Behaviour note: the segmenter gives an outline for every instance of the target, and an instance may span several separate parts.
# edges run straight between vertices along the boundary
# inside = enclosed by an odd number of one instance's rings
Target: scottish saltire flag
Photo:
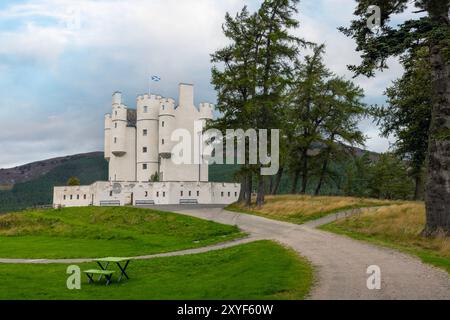
[[[153,75],[151,78],[152,81],[157,82],[161,81],[161,77],[156,75]]]

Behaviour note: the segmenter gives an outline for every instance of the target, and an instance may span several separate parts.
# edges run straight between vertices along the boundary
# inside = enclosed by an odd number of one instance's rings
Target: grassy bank
[[[439,237],[430,239],[419,236],[425,225],[425,209],[423,203],[407,203],[400,205],[396,205],[385,208],[380,208],[372,211],[368,211],[360,215],[336,222],[322,227],[323,230],[329,231],[377,244],[387,246],[419,257],[425,262],[445,269],[450,273],[450,237]]]
[[[59,210],[29,211],[0,216],[0,258],[31,258],[35,259],[50,258],[87,258],[109,256],[132,256],[173,251],[205,246],[226,241],[243,236],[237,227],[224,225],[172,213],[160,212],[148,209],[141,209],[125,207],[106,208],[102,207],[88,207],[84,208],[67,208]]]
[[[91,299],[100,300],[123,299],[128,300],[137,299],[148,300],[171,299],[179,300],[202,299],[303,299],[308,293],[312,284],[312,270],[310,264],[295,253],[275,243],[267,241],[261,241],[226,249],[197,255],[155,259],[146,261],[133,261],[128,269],[131,280],[107,287],[103,284],[88,285],[85,276],[83,278],[81,290],[69,291],[66,286],[67,274],[65,265],[0,265],[0,280],[1,284],[0,299],[42,299],[46,300],[63,299]],[[82,270],[93,268],[94,264],[79,265]]]
[[[293,223],[300,224],[323,217],[329,214],[352,209],[361,208],[382,206],[389,205],[396,202],[373,199],[346,197],[341,197],[319,196],[318,197],[298,195],[282,195],[278,196],[270,196],[266,197],[266,202],[263,206],[258,208],[254,203],[250,209],[241,204],[234,204],[227,207],[227,210],[256,215],[272,219],[284,221]]]

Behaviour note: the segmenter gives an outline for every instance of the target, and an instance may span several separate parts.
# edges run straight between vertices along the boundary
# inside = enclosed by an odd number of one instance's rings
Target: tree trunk
[[[422,180],[421,173],[419,173],[415,176],[414,181],[415,179],[415,187],[414,200],[417,201],[422,200]]]
[[[269,194],[272,194],[274,186],[274,177],[272,176],[270,176],[269,181]]]
[[[325,174],[328,168],[329,157],[330,155],[329,151],[327,151],[326,159],[325,159],[321,172],[319,180],[317,187],[315,191],[315,195],[318,196],[320,193],[322,185],[324,180]]]
[[[295,170],[293,178],[293,184],[291,190],[291,194],[296,194],[297,192],[297,191],[298,182],[300,174],[300,170]]]
[[[443,44],[433,43],[430,48],[430,61],[432,69],[432,78],[434,95],[428,156],[428,171],[426,187],[426,204],[427,218],[426,227],[423,233],[426,236],[433,236],[442,233],[450,236],[450,66],[448,61],[445,57],[445,47]],[[444,8],[438,17],[432,15],[436,13],[430,12],[432,19],[440,23],[450,27],[448,16],[448,8]]]
[[[308,149],[306,149],[303,151],[302,158],[302,185],[301,194],[306,194],[308,181],[308,158],[307,152],[308,154]]]
[[[245,173],[241,178],[241,188],[239,196],[238,202],[241,203],[246,201],[247,181],[247,176]]]
[[[278,194],[280,185],[284,170],[284,167],[281,167],[276,176],[275,183],[274,182],[274,187],[271,194],[273,195],[277,195]]]
[[[265,176],[259,175],[258,178],[258,189],[257,194],[256,205],[259,207],[263,206],[265,201]]]
[[[246,205],[247,207],[251,207],[252,199],[252,191],[253,187],[252,174],[253,173],[249,172],[246,179],[247,179],[246,188],[247,188],[246,193]]]

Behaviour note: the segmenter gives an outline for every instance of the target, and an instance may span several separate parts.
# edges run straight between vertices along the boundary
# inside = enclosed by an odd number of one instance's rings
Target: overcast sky
[[[148,77],[154,74],[162,76],[162,81],[152,87],[152,92],[177,99],[177,86],[179,82],[195,83],[196,101],[215,102],[216,96],[210,82],[210,54],[227,43],[220,30],[226,11],[236,13],[245,3],[254,10],[262,1],[222,0],[135,0],[129,1],[101,0],[97,1],[49,0],[17,1],[1,0],[0,8],[0,169],[58,156],[103,150],[103,114],[110,112],[112,91],[123,91],[127,105],[134,108],[137,95],[148,91]],[[354,52],[355,44],[335,29],[339,26],[348,25],[354,8],[353,0],[302,0],[299,7],[300,28],[297,33],[308,40],[327,44],[326,62],[335,73],[351,78],[345,65],[359,62],[358,55]],[[360,78],[354,80],[366,91],[366,103],[384,103],[383,92],[390,82],[402,75],[402,68],[393,60],[389,70],[372,79]],[[360,126],[368,137],[367,148],[381,153],[389,148],[389,142],[379,137],[377,128],[367,120]]]

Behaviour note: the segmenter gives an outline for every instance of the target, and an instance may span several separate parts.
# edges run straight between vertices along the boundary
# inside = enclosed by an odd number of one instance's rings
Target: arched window
[[[148,113],[148,106],[144,106],[144,113]]]
[[[162,145],[166,144],[165,143],[165,141],[166,140],[162,139]]]

